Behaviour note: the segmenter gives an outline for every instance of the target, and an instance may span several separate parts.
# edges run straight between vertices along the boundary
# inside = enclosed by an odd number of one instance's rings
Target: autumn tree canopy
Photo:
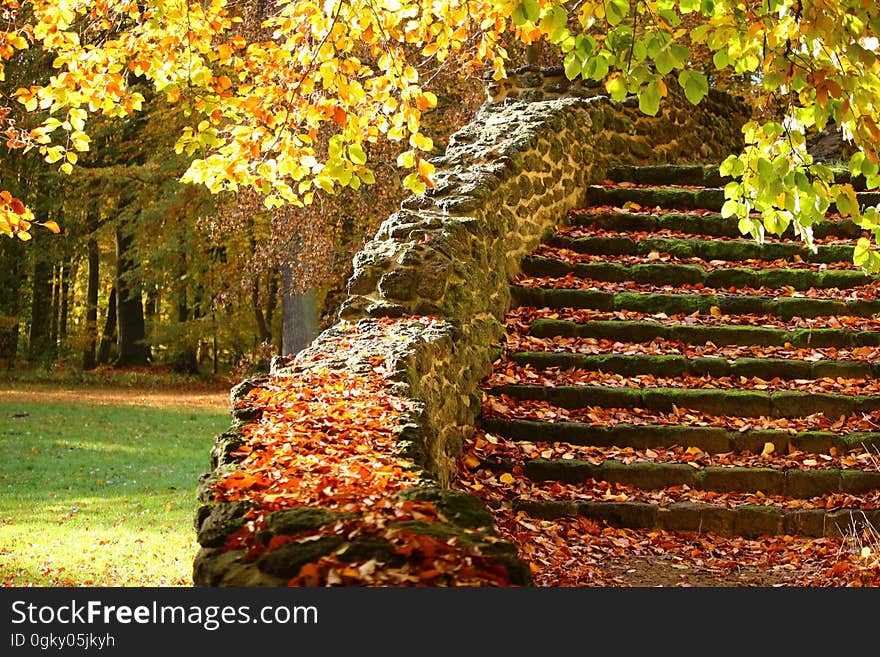
[[[726,188],[724,214],[739,217],[741,229],[761,240],[766,232],[779,233],[790,225],[810,245],[812,223],[834,203],[876,237],[860,242],[855,261],[872,271],[880,269],[880,255],[875,250],[880,221],[876,208],[860,209],[851,185],[837,183],[830,167],[813,162],[806,145],[807,134],[833,121],[857,151],[847,164],[852,174],[864,176],[869,189],[880,184],[877,145],[880,141],[880,7],[872,0],[361,0],[199,0],[46,0],[35,2],[1,0],[0,58],[8,66],[28,51],[38,50],[53,58],[54,75],[18,88],[0,112],[8,148],[37,149],[48,164],[69,172],[90,145],[89,118],[94,115],[123,118],[141,109],[145,99],[138,88],[148,82],[170,102],[181,104],[191,120],[177,137],[176,150],[192,158],[182,179],[218,191],[251,188],[261,194],[267,206],[310,204],[316,194],[373,182],[369,147],[384,137],[407,144],[396,164],[411,171],[403,181],[416,193],[431,184],[433,143],[421,131],[422,113],[435,107],[437,99],[427,88],[422,73],[439,65],[469,72],[488,68],[496,78],[504,77],[509,58],[504,44],[513,36],[527,45],[544,39],[560,50],[567,76],[601,80],[616,100],[635,93],[643,113],[656,114],[670,84],[680,84],[690,102],[699,103],[715,80],[735,77],[748,83],[757,113],[745,129],[746,149],[723,162],[723,170],[737,179]],[[0,194],[0,231],[27,239],[34,214],[11,194]]]

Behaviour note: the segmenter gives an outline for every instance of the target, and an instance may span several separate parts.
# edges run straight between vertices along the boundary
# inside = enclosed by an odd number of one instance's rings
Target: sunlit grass
[[[230,418],[223,407],[213,410],[169,405],[159,408],[102,402],[92,396],[80,402],[29,400],[18,397],[13,401],[0,398],[0,583],[9,586],[168,586],[191,585],[192,560],[197,548],[192,522],[197,477],[208,469],[209,449],[214,435],[228,426]]]

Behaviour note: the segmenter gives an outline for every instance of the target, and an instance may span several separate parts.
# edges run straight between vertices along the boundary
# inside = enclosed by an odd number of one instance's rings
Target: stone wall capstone
[[[504,316],[510,304],[510,279],[518,273],[521,260],[555,227],[566,222],[569,211],[583,205],[588,185],[601,183],[611,165],[666,163],[716,163],[741,146],[741,127],[749,113],[742,100],[712,91],[697,108],[688,103],[674,81],[657,117],[641,115],[634,98],[618,103],[605,96],[603,88],[568,81],[562,71],[527,68],[488,88],[489,97],[472,122],[454,134],[444,155],[435,159],[434,187],[405,201],[356,256],[339,322],[325,331],[289,365],[273,373],[273,377],[296,377],[320,368],[362,374],[385,362],[390,392],[412,403],[394,422],[401,457],[409,460],[422,474],[420,491],[405,492],[447,504],[457,474],[463,441],[473,432],[482,401],[478,386],[498,355]],[[246,502],[215,502],[215,483],[238,467],[234,454],[245,440],[241,429],[260,419],[261,409],[248,404],[247,393],[272,377],[260,377],[240,383],[232,392],[234,426],[217,437],[211,456],[212,471],[201,479],[196,527],[202,548],[196,558],[193,581],[198,585],[277,585],[286,583],[293,568],[266,567],[243,559],[244,551],[224,548],[224,540],[241,526],[253,507]],[[484,518],[475,542],[493,546],[485,552],[501,560],[513,583],[529,583],[528,570],[507,544],[500,548]],[[346,549],[346,545],[331,541],[323,554]],[[272,532],[264,529],[261,541],[269,543]],[[454,526],[460,514],[445,515]],[[345,343],[339,340],[347,334],[357,336]]]

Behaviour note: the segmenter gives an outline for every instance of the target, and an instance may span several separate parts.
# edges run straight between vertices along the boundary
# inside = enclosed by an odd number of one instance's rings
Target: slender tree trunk
[[[97,319],[99,284],[99,253],[98,244],[96,238],[89,238],[87,247],[88,275],[86,297],[86,345],[84,349],[82,362],[84,370],[90,370],[95,368],[97,364],[96,354],[97,336]]]
[[[146,334],[141,285],[132,279],[135,267],[131,254],[133,236],[126,222],[120,222],[116,232],[116,251],[117,261],[116,278],[117,300],[117,324],[118,334],[117,339],[118,353],[114,363],[115,367],[136,366],[145,366],[149,364],[150,353],[146,341]]]
[[[33,361],[52,357],[51,329],[52,321],[52,265],[36,253],[33,272],[32,295],[29,340],[28,358]]]
[[[198,360],[196,348],[188,331],[184,331],[182,336],[178,340],[170,359],[173,370],[181,373],[194,374],[198,373]],[[190,312],[186,277],[187,269],[187,258],[185,252],[181,252],[177,272],[176,306],[178,323],[184,325],[190,318]]]
[[[67,264],[62,268],[61,289],[61,299],[59,319],[59,338],[62,343],[66,340],[68,333],[68,321],[70,298],[70,282],[71,278],[75,278],[76,272],[76,268],[71,264]]]
[[[61,287],[60,282],[62,273],[61,269],[61,265],[54,265],[52,269],[51,319],[50,328],[50,341],[53,347],[57,347],[59,338],[59,327],[60,305]]]
[[[293,356],[306,347],[312,340],[317,332],[317,296],[315,288],[302,293],[293,293],[292,267],[288,264],[283,264],[281,273],[282,289],[282,335],[281,356]]]
[[[254,278],[251,288],[251,298],[258,334],[259,344],[271,342],[272,338],[271,331],[267,322],[260,299],[259,278]]]
[[[24,256],[23,245],[17,240],[4,240],[0,246],[0,358],[5,361],[7,369],[11,369],[18,354],[18,344],[20,329],[21,297],[20,293],[23,280],[22,271],[22,263]]]
[[[115,286],[111,290],[108,301],[107,313],[98,350],[97,359],[97,364],[106,364],[110,362],[113,346],[116,342],[117,324],[117,292]]]

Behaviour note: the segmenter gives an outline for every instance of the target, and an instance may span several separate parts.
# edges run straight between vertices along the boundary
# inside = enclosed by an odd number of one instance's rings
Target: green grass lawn
[[[215,409],[166,403],[151,408],[148,398],[139,404],[101,401],[99,392],[83,390],[82,399],[58,400],[44,396],[0,398],[0,584],[7,586],[190,586],[192,563],[197,547],[192,522],[198,476],[209,469],[209,451],[213,436],[227,427],[231,419],[223,406]]]

